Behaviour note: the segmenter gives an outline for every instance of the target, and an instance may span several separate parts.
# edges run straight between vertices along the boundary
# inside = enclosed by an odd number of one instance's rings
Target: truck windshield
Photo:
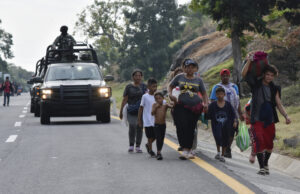
[[[50,81],[67,80],[100,80],[101,78],[100,72],[96,66],[84,65],[76,65],[72,66],[58,66],[50,67],[47,76],[46,81]]]

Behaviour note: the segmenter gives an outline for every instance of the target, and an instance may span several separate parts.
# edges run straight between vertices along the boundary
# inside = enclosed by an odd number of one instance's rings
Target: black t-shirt
[[[125,89],[123,95],[123,97],[128,96],[128,102],[129,106],[131,104],[135,104],[139,102],[140,102],[142,97],[145,93],[147,89],[146,85],[143,83],[141,84],[139,85],[141,86],[135,86],[132,84],[128,84]]]
[[[180,90],[183,90],[188,89],[195,93],[199,92],[204,93],[206,91],[202,79],[198,77],[196,77],[192,79],[187,79],[185,76],[185,74],[179,74],[171,81],[170,86],[175,87],[179,86]]]
[[[211,103],[208,108],[207,118],[211,120],[213,130],[231,130],[233,127],[234,120],[236,117],[234,109],[228,101],[225,101],[225,106],[221,108],[218,106],[217,101],[215,101]]]
[[[273,115],[271,112],[270,116],[270,120],[275,123],[279,122],[278,117],[276,110],[276,102],[275,98],[277,93],[278,92],[280,96],[280,87],[276,85],[272,82],[267,86],[264,86],[262,82],[262,78],[259,79],[256,77],[248,74],[245,79],[245,80],[249,86],[250,86],[252,95],[251,108],[250,115],[251,113],[251,123],[254,124],[255,122],[260,120],[259,117],[260,113],[261,105],[266,101],[271,103]]]

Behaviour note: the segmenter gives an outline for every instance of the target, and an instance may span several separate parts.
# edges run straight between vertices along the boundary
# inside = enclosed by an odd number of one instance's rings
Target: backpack
[[[258,51],[254,53],[253,58],[250,64],[249,68],[248,73],[255,77],[258,77],[262,76],[262,73],[264,69],[268,64],[269,66],[268,58],[268,54],[262,51]]]

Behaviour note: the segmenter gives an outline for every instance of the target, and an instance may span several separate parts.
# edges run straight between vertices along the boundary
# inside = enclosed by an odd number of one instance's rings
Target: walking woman
[[[208,103],[208,99],[206,91],[203,82],[201,78],[195,76],[195,72],[198,70],[198,65],[195,61],[190,59],[186,59],[183,63],[183,67],[185,73],[177,75],[171,82],[168,89],[170,99],[175,103],[174,112],[174,121],[177,129],[179,145],[183,150],[182,154],[179,158],[185,160],[194,158],[193,153],[192,155],[191,150],[193,143],[194,135],[198,119],[200,115],[203,108],[207,110]],[[172,94],[173,89],[177,87],[177,85],[180,89],[180,94],[178,98]],[[199,91],[202,95],[202,100],[198,94]],[[203,101],[203,106],[201,105]]]
[[[127,118],[129,125],[129,147],[128,152],[133,152],[134,150],[134,145],[136,146],[135,149],[137,153],[142,153],[142,151],[140,147],[142,139],[143,133],[143,127],[138,126],[138,112],[143,94],[147,91],[147,87],[142,81],[143,76],[143,72],[141,70],[137,69],[133,71],[132,75],[133,83],[128,84],[125,89],[123,95],[123,100],[121,105],[120,114],[120,118],[123,119],[123,110],[126,104],[129,104],[125,107],[127,107]]]

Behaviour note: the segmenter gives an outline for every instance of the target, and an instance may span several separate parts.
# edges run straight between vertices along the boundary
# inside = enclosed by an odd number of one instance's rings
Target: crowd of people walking
[[[166,118],[167,110],[171,108],[171,113],[176,129],[181,160],[194,159],[196,155],[194,151],[197,147],[197,124],[201,115],[205,113],[205,118],[211,120],[212,131],[216,144],[217,152],[215,159],[225,163],[225,158],[232,158],[231,147],[234,137],[239,131],[239,123],[246,119],[246,114],[242,110],[240,102],[238,86],[230,81],[230,70],[224,68],[220,72],[220,82],[213,87],[209,99],[203,81],[198,74],[198,65],[193,59],[186,59],[181,66],[174,71],[168,87],[168,94],[166,100],[162,92],[157,92],[158,84],[157,80],[150,78],[147,83],[147,85],[143,83],[143,71],[138,69],[133,71],[132,76],[133,83],[128,84],[124,90],[120,113],[120,118],[128,120],[129,126],[129,147],[128,152],[142,153],[141,146],[144,126],[147,139],[146,149],[150,156],[161,160],[163,159],[162,152],[166,130]],[[260,77],[250,73],[251,63],[254,57],[249,55],[246,64],[243,69],[242,75],[250,87],[252,96],[251,102],[247,108],[250,125],[249,132],[251,139],[252,152],[249,159],[252,164],[257,156],[260,168],[258,174],[263,175],[269,174],[268,161],[271,155],[273,147],[273,141],[275,137],[275,123],[278,122],[278,116],[276,112],[276,106],[286,120],[286,124],[290,124],[291,122],[280,100],[280,87],[275,85],[273,81],[278,74],[278,70],[273,66],[268,64],[263,67]],[[157,152],[155,154],[152,144],[156,141]]]

